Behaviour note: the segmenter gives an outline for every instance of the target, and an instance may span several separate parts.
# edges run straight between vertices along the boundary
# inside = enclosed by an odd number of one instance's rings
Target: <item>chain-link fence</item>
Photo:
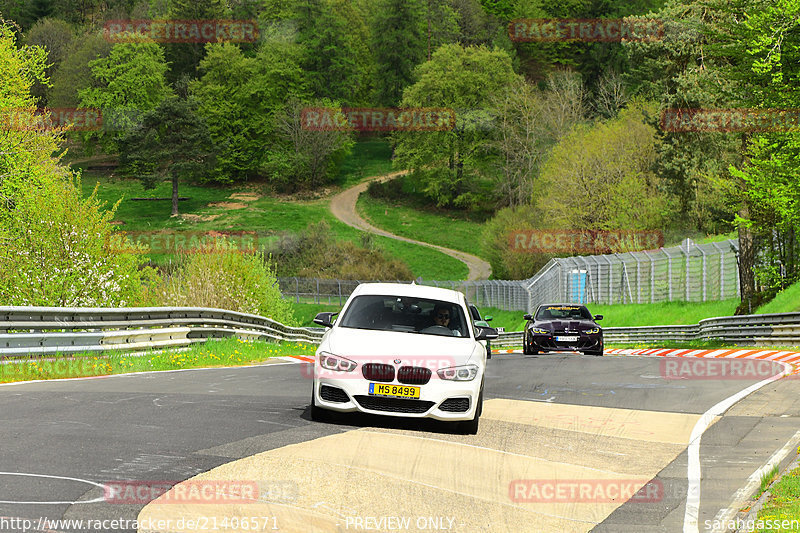
[[[521,281],[490,280],[476,281],[449,281],[417,280],[418,284],[440,287],[465,292],[469,302],[479,306],[494,307],[502,309],[525,309],[529,296]],[[283,277],[278,279],[280,290],[285,298],[297,303],[305,303],[326,304],[342,306],[358,284],[372,281],[368,280],[346,280],[311,278]],[[412,282],[396,280],[399,284]]]
[[[669,301],[710,301],[739,297],[738,239],[699,245],[688,239],[680,246],[648,251],[589,256],[580,256],[552,259],[532,278],[525,280],[438,281],[417,280],[421,284],[462,291],[469,301],[480,307],[491,307],[508,310],[530,311],[540,304],[549,302],[599,303],[603,304],[650,303]],[[298,303],[323,303],[341,306],[357,285],[366,281],[290,277],[278,279],[283,296]]]
[[[698,245],[688,238],[682,245],[658,250],[590,256],[581,256],[553,259],[533,278],[524,282],[530,295],[528,310],[542,303],[560,301],[565,302],[610,304],[651,303],[677,300],[692,302],[721,300],[739,297],[738,239]]]

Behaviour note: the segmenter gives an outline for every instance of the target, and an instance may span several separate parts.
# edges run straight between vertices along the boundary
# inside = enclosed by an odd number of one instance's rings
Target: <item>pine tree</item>
[[[412,82],[414,68],[423,61],[425,54],[425,37],[422,33],[425,14],[422,0],[381,0],[377,7],[373,38],[373,48],[377,64],[377,78],[378,100],[382,105],[394,106],[402,99],[402,90]]]

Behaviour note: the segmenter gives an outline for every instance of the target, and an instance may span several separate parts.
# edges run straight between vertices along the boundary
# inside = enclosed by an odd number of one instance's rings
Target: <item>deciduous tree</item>
[[[144,37],[133,42],[115,44],[108,56],[94,60],[89,63],[94,78],[99,86],[88,87],[79,91],[82,107],[102,109],[104,131],[90,134],[98,136],[107,151],[116,151],[116,141],[135,126],[141,114],[156,108],[161,101],[172,94],[172,89],[167,85],[165,75],[168,68],[164,58],[163,48]]]
[[[492,96],[501,92],[519,78],[514,72],[508,54],[498,49],[490,50],[484,47],[464,47],[454,44],[443,46],[433,54],[432,60],[421,64],[415,72],[416,83],[405,90],[401,105],[412,108],[428,107],[453,109],[457,120],[445,131],[408,131],[395,135],[397,163],[403,168],[415,170],[422,181],[425,193],[441,205],[453,205],[474,208],[481,196],[480,181],[485,178],[486,154],[482,147],[492,135],[490,100]]]
[[[153,188],[159,181],[170,180],[172,185],[172,216],[178,216],[178,190],[180,181],[190,179],[201,180],[204,174],[214,168],[214,157],[211,139],[205,123],[197,114],[191,101],[174,96],[165,99],[154,109],[144,114],[140,122],[124,137],[120,140],[120,162],[127,172],[144,182],[145,188]]]

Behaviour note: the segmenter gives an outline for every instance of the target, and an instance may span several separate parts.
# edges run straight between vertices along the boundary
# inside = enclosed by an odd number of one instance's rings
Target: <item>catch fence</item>
[[[477,307],[491,307],[506,310],[530,311],[540,304],[548,302],[565,302],[610,304],[653,303],[669,301],[697,302],[723,300],[739,297],[738,240],[733,239],[719,242],[698,244],[687,238],[680,246],[643,251],[590,256],[578,256],[551,259],[534,277],[525,280],[436,281],[418,279],[416,283],[462,291]],[[284,297],[298,303],[328,304],[341,307],[355,287],[367,281],[288,277],[278,279]]]

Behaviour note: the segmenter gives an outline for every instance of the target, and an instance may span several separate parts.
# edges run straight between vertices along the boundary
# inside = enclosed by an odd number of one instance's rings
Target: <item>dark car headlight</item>
[[[590,335],[596,334],[600,333],[601,329],[598,327],[588,330],[585,331],[585,334]]]
[[[541,328],[531,328],[530,330],[532,334],[546,335],[550,333],[549,331]]]

